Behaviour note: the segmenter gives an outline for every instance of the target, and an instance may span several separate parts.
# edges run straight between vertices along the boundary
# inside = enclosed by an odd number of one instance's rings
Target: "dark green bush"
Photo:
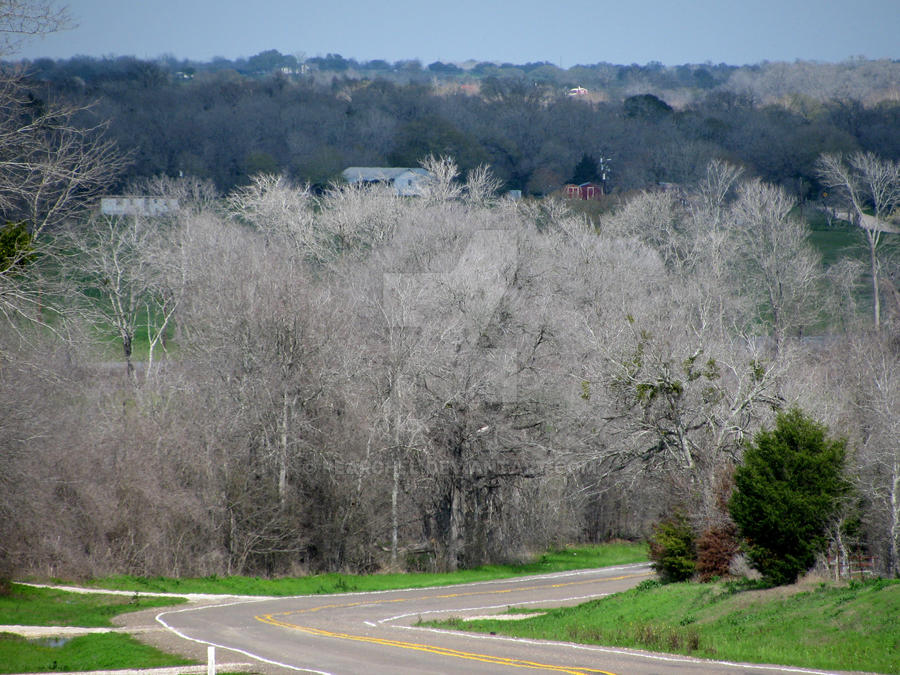
[[[649,555],[651,559],[653,568],[664,582],[674,582],[688,580],[694,575],[697,557],[694,532],[685,515],[681,513],[676,514],[661,521],[654,526],[652,535],[649,542]]]
[[[826,531],[848,489],[848,483],[844,476],[845,442],[828,438],[828,429],[806,416],[797,408],[788,412],[778,414],[774,431],[761,431],[746,449],[742,464],[735,471],[735,489],[729,505],[731,515],[745,540],[745,548],[750,564],[761,573],[765,581],[774,585],[790,584],[813,565],[816,557],[826,547]]]

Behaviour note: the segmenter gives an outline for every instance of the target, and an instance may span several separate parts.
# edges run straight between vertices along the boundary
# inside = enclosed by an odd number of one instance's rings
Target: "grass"
[[[810,228],[809,241],[822,257],[823,265],[827,268],[831,266],[842,259],[849,258],[855,259],[869,266],[869,255],[868,246],[865,236],[860,228],[841,222],[829,227],[823,219],[815,220],[810,218]],[[883,258],[897,255],[900,250],[900,235],[892,233],[882,233],[879,254]]]
[[[10,633],[0,633],[0,673],[44,672],[49,671],[112,669],[184,665],[194,663],[142,644],[129,636],[117,633],[95,634],[70,638],[30,640]],[[121,613],[182,603],[179,598],[142,598],[138,596],[88,595],[12,584],[11,594],[0,596],[0,625],[112,627],[111,618]]]
[[[647,561],[646,545],[627,542],[619,542],[593,546],[552,550],[525,564],[492,565],[449,573],[416,573],[363,575],[325,574],[291,578],[271,579],[237,576],[177,579],[160,577],[151,578],[126,576],[115,576],[93,580],[89,585],[101,588],[127,590],[140,592],[205,593],[278,596],[384,590],[449,585],[526,575]]]
[[[810,230],[809,241],[817,251],[821,254],[823,263],[826,268],[845,258],[854,258],[864,263],[868,263],[868,254],[867,245],[860,229],[847,225],[836,225],[829,227],[823,223],[818,225],[811,226]]]
[[[900,673],[900,581],[876,580],[841,585],[806,582],[798,586],[749,591],[735,583],[698,584],[690,583],[663,585],[651,580],[630,591],[573,607],[553,610],[541,616],[515,622],[454,620],[427,624],[467,630],[541,639],[570,641],[637,648],[725,660],[841,670],[861,670],[886,673]]]
[[[80,594],[41,588],[35,588],[13,583],[10,595],[0,595],[0,625],[63,626],[96,627],[110,627],[112,617],[122,613],[182,603],[184,600],[176,598],[149,598],[136,595],[131,597],[115,595]]]
[[[68,640],[30,640],[8,633],[0,633],[0,673],[19,673],[61,671],[104,670],[191,665],[197,662],[167,654],[149,646],[144,645],[127,635],[111,633],[74,637]]]

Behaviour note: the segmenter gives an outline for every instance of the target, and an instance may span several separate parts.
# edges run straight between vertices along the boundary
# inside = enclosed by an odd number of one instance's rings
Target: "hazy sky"
[[[425,65],[437,60],[452,62],[470,59],[510,62],[549,61],[566,68],[579,63],[644,64],[653,60],[669,65],[710,62],[740,65],[768,61],[841,61],[853,56],[900,59],[900,0],[563,0],[518,0],[504,3],[489,0],[186,0],[69,0],[68,5],[79,27],[29,42],[19,52],[20,58],[129,55],[147,59],[166,54],[199,60],[244,57],[269,49],[311,57],[333,53],[360,60],[383,59],[390,61],[419,58]]]

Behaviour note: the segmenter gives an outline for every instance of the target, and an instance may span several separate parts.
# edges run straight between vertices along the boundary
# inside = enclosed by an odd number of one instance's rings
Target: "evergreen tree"
[[[573,176],[569,182],[578,185],[588,182],[597,182],[599,179],[599,171],[598,164],[594,157],[585,153],[575,167]]]
[[[849,486],[843,474],[846,441],[828,438],[828,428],[810,419],[797,408],[778,414],[774,431],[760,431],[746,450],[742,465],[735,471],[735,490],[729,505],[731,514],[746,542],[745,547],[751,565],[761,573],[767,582],[777,585],[793,583],[799,575],[813,566],[817,554],[824,550],[826,543],[826,529]]]

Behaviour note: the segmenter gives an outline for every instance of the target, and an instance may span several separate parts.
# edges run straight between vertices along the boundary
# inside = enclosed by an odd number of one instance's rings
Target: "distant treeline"
[[[244,184],[256,172],[284,173],[294,180],[324,187],[350,165],[416,165],[428,154],[454,156],[464,172],[488,163],[507,188],[534,194],[549,194],[574,177],[580,159],[607,160],[609,191],[629,191],[660,183],[693,183],[713,158],[724,158],[767,180],[782,185],[803,200],[819,191],[811,164],[822,152],[872,151],[887,159],[900,159],[900,62],[855,60],[838,64],[766,63],[750,66],[699,64],[674,66],[593,64],[563,69],[546,62],[524,64],[358,61],[335,54],[307,59],[270,50],[245,59],[215,59],[205,63],[165,58],[147,62],[132,57],[26,61],[35,103],[62,98],[79,103],[95,101],[85,125],[108,119],[110,134],[134,157],[121,183],[155,174],[190,175],[212,179],[222,191]],[[572,96],[574,86],[586,91]]]

